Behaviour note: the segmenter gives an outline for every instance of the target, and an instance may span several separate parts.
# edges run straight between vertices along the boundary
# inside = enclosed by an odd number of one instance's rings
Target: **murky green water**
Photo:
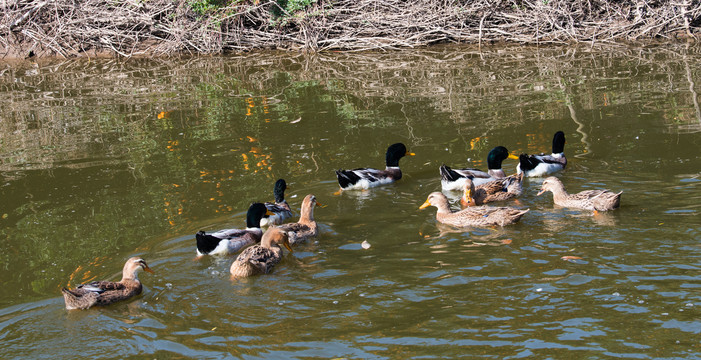
[[[0,68],[0,282],[0,358],[140,358],[144,357],[241,358],[443,358],[466,357],[501,358],[701,358],[701,198],[700,185],[701,111],[698,104],[701,79],[701,54],[695,49],[621,49],[591,52],[584,49],[508,49],[479,52],[453,47],[382,54],[332,54],[310,57],[276,54],[170,60],[81,60],[43,63],[2,64]],[[430,192],[440,190],[439,165],[486,167],[487,151],[500,144],[517,153],[549,151],[553,132],[564,130],[569,167],[559,175],[570,191],[604,187],[624,192],[621,210],[594,216],[589,212],[553,207],[551,195],[535,197],[541,179],[527,180],[519,206],[532,209],[519,224],[501,229],[453,229],[435,224],[435,209],[417,210]],[[288,201],[297,209],[306,193],[314,193],[327,207],[315,211],[322,230],[318,240],[298,247],[267,276],[231,282],[227,272],[232,258],[195,260],[194,232],[243,226],[246,207],[253,201],[272,200],[272,183],[281,176],[289,181]],[[126,258],[142,255],[157,273],[141,275],[145,292],[133,301],[85,311],[65,311],[59,288],[94,279],[116,279]],[[418,156],[400,160],[405,176],[400,182],[380,189],[338,195],[333,169],[366,166],[382,167],[386,146],[401,140]],[[512,173],[516,161],[506,160],[503,168]],[[373,246],[365,251],[360,244],[366,239]],[[562,256],[582,257],[567,262]]]

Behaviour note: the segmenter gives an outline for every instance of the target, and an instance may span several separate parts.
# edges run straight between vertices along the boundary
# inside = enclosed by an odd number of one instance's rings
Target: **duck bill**
[[[326,207],[328,205],[325,205],[321,203],[318,201],[316,201],[316,206],[318,206],[322,208]]]
[[[542,189],[535,195],[538,196],[539,196],[546,192],[546,190]]]
[[[462,200],[468,206],[473,204],[471,193],[471,190],[467,189],[464,193]]]
[[[427,200],[418,208],[420,209],[424,209],[430,206],[431,206],[430,202]]]
[[[286,249],[291,253],[293,253],[293,251],[289,243],[289,241],[284,241],[283,244]]]
[[[266,214],[264,214],[268,216],[272,216],[276,215],[275,213],[269,210],[266,210]]]
[[[155,273],[148,265],[145,265],[143,269],[143,270],[152,274],[156,274]]]
[[[416,154],[412,152],[407,151],[405,154],[405,156],[415,156]]]
[[[519,157],[513,154],[509,154],[508,157],[509,159],[513,159],[518,160],[519,158]]]

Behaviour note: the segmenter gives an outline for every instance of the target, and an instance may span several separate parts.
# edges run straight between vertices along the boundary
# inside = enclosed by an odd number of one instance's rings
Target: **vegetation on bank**
[[[450,42],[481,45],[494,42],[537,44],[563,44],[585,42],[593,45],[624,41],[638,41],[681,38],[695,40],[701,21],[701,0],[648,0],[626,1],[604,0],[266,0],[4,0],[0,2],[0,57],[48,56],[143,55],[167,55],[179,53],[215,53],[269,49],[312,51],[392,49]]]

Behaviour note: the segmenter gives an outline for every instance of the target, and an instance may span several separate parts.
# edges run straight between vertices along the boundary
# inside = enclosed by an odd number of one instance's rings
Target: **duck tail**
[[[345,189],[355,184],[362,179],[351,170],[344,170],[340,169],[335,171],[339,184],[342,189]]]
[[[216,248],[221,240],[218,238],[209,234],[206,234],[205,231],[200,230],[195,236],[196,238],[196,244],[198,252],[202,254],[208,254]]]
[[[520,154],[519,159],[519,163],[521,171],[528,171],[534,169],[539,163],[536,157],[525,154]]]
[[[447,181],[451,182],[456,181],[462,177],[460,174],[453,170],[448,166],[444,164],[442,164],[439,169],[441,177],[441,179]]]

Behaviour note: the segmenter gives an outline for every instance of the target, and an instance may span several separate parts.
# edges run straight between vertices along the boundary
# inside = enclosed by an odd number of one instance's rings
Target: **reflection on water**
[[[4,291],[0,295],[1,358],[37,358],[51,355],[102,357],[343,357],[366,358],[487,356],[492,357],[699,357],[699,213],[700,125],[697,86],[700,60],[696,49],[503,49],[480,53],[457,47],[436,47],[415,52],[297,55],[268,53],[226,57],[155,60],[77,60],[6,65],[0,80],[0,166],[0,240]],[[434,211],[417,210],[429,193],[440,189],[440,164],[486,168],[486,154],[499,144],[513,152],[548,153],[555,130],[566,132],[568,168],[559,175],[570,191],[602,188],[623,191],[621,210],[600,214],[554,206],[550,195],[535,196],[543,179],[526,179],[519,205],[532,209],[519,223],[509,227],[457,229],[436,223]],[[287,200],[297,213],[303,197],[311,192],[326,206],[314,212],[322,235],[296,248],[267,276],[231,281],[227,270],[233,258],[195,260],[194,232],[242,225],[250,202],[272,200],[272,183],[282,176],[288,183]],[[142,255],[157,273],[143,278],[145,292],[134,301],[86,311],[65,311],[59,289],[91,280],[118,278],[125,259]],[[399,162],[405,177],[395,184],[367,191],[349,191],[336,195],[335,168],[382,167],[387,144],[402,141],[417,155]],[[503,169],[514,172],[514,160],[506,160]]]

